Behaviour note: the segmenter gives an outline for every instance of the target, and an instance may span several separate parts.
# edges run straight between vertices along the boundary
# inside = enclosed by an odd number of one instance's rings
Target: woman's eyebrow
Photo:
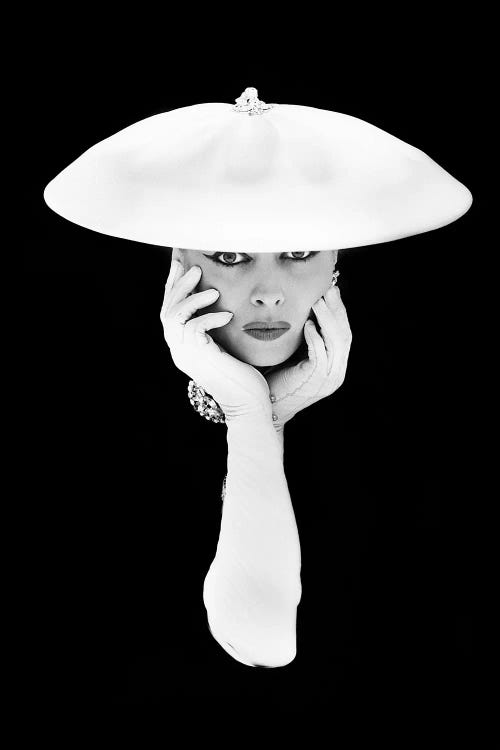
[[[291,252],[289,251],[283,251],[268,253],[252,253],[244,251],[232,250],[227,250],[223,251],[219,250],[220,251],[199,251],[207,257],[211,257],[216,254],[222,254],[229,253],[242,254],[247,256],[253,259],[262,255],[266,255],[279,256],[285,252]]]
[[[216,254],[229,253],[235,253],[247,255],[251,255],[250,254],[243,251],[231,250],[229,251],[202,251],[202,253],[206,256],[211,256]]]

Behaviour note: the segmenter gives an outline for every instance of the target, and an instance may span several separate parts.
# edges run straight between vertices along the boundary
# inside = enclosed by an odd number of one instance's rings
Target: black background
[[[24,80],[28,165],[25,183],[24,295],[27,313],[21,336],[27,376],[23,384],[23,485],[26,489],[32,559],[28,599],[35,621],[33,683],[52,700],[176,705],[193,698],[215,706],[257,702],[270,706],[352,706],[431,709],[469,704],[474,692],[478,600],[474,564],[478,540],[461,494],[468,449],[463,440],[464,426],[472,417],[473,399],[463,398],[465,378],[470,385],[470,332],[466,309],[470,249],[481,225],[482,197],[473,134],[477,132],[478,82],[468,51],[477,31],[465,22],[452,28],[425,21],[410,38],[406,22],[382,38],[383,20],[370,42],[361,44],[351,25],[319,36],[320,20],[312,29],[266,30],[265,23],[236,22],[231,32],[214,36],[214,26],[167,24],[155,29],[154,18],[126,30],[80,19],[45,18],[41,37],[29,50]],[[160,112],[205,101],[233,102],[247,86],[256,86],[263,101],[301,104],[338,111],[364,119],[424,151],[472,191],[474,203],[461,219],[438,230],[397,241],[341,253],[339,284],[354,335],[346,381],[336,394],[297,416],[285,429],[285,468],[301,538],[303,596],[298,613],[298,652],[295,661],[283,669],[252,669],[236,662],[210,637],[202,597],[203,580],[215,553],[221,514],[220,492],[226,466],[226,430],[199,417],[187,401],[187,377],[172,365],[159,317],[169,262],[168,249],[104,236],[63,220],[45,205],[42,194],[46,183],[88,148],[134,122]]]

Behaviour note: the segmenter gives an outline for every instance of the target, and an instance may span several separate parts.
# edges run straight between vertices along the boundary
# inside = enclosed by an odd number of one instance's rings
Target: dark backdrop
[[[43,693],[57,700],[174,704],[192,698],[227,706],[251,699],[268,705],[383,706],[445,706],[470,693],[476,650],[471,636],[477,602],[471,568],[476,540],[464,513],[459,481],[466,457],[461,434],[473,404],[462,396],[468,372],[467,274],[472,237],[480,222],[481,192],[471,140],[476,92],[467,58],[465,26],[459,38],[437,35],[390,42],[349,59],[333,50],[296,43],[261,54],[246,54],[237,38],[215,53],[212,44],[142,47],[116,35],[112,40],[82,28],[79,36],[61,28],[41,43],[29,77],[31,121],[25,191],[24,290],[26,321],[21,337],[27,376],[23,386],[23,484],[30,507],[28,528],[33,536],[30,602],[37,620],[33,641]],[[233,661],[210,636],[202,598],[203,579],[214,556],[221,515],[220,492],[226,466],[226,427],[207,422],[195,413],[187,399],[187,376],[174,369],[159,318],[170,253],[164,248],[107,237],[72,224],[52,212],[43,201],[43,187],[87,148],[134,122],[160,112],[205,101],[233,101],[248,86],[255,86],[263,100],[327,108],[360,117],[424,151],[471,190],[475,200],[467,215],[444,228],[402,240],[341,253],[339,284],[354,334],[346,381],[337,394],[303,412],[285,428],[285,468],[301,537],[303,597],[298,612],[298,654],[292,665],[276,670],[252,669]]]

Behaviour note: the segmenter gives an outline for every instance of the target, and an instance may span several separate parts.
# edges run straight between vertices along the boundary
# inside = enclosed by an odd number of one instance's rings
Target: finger
[[[169,292],[178,278],[182,275],[184,271],[184,267],[180,261],[176,259],[172,259],[170,268],[165,287],[165,293]]]
[[[220,295],[217,289],[208,289],[201,292],[199,292],[188,297],[176,306],[171,308],[171,313],[177,322],[184,324],[191,318],[198,309],[205,307],[214,303]]]
[[[309,320],[304,327],[304,334],[308,349],[308,360],[312,363],[314,372],[317,368],[322,368],[326,370],[327,366],[327,355],[323,340],[313,320]]]
[[[186,334],[192,337],[193,341],[197,341],[203,343],[209,343],[210,338],[206,332],[211,329],[221,327],[227,324],[233,316],[233,313],[226,311],[222,312],[212,313],[207,313],[194,319],[189,321],[185,327]]]
[[[314,304],[312,309],[316,315],[323,340],[326,353],[327,362],[326,369],[328,376],[330,373],[333,365],[335,345],[335,320],[328,307],[323,297]]]
[[[187,297],[199,283],[201,275],[201,268],[198,266],[193,266],[184,274],[179,277],[175,282],[172,288],[169,296],[169,300],[172,306],[176,305]]]
[[[345,307],[341,298],[340,290],[338,286],[334,285],[328,289],[324,297],[325,300],[329,308],[332,312],[345,311]]]
[[[160,318],[162,321],[170,305],[171,299],[170,295],[175,284],[183,274],[184,271],[183,266],[177,259],[172,259],[171,265],[164,292],[164,296],[160,314]]]
[[[337,287],[329,290],[325,297],[327,306],[336,322],[335,331],[336,334],[342,343],[351,342],[352,338],[352,334],[347,314],[346,308],[341,298],[340,291]]]
[[[338,338],[343,349],[347,346],[348,350],[352,339],[352,334],[349,322],[346,308],[341,298],[340,291],[338,287],[334,293],[329,289],[330,294],[325,295],[327,306],[335,321],[334,333]]]
[[[329,340],[328,344],[333,349],[332,369],[344,364],[344,354],[348,354],[352,338],[352,334],[349,323],[346,309],[341,299],[339,290],[335,287],[327,291],[323,299],[324,304],[318,304],[318,313],[321,319],[322,331]]]

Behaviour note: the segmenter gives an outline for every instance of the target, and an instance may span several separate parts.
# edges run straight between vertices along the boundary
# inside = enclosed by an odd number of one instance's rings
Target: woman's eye
[[[236,262],[234,258],[238,255],[243,255],[242,253],[230,252],[216,252],[214,255],[208,256],[211,260],[222,265],[231,266],[238,265],[243,262],[249,262],[247,261],[242,261]],[[220,260],[221,258],[225,258],[225,260]]]
[[[315,252],[311,251],[290,251],[293,259],[296,260],[300,261],[304,261],[308,260],[316,254]],[[306,257],[296,257],[298,256],[302,256],[306,253],[307,253]]]
[[[205,256],[214,262],[228,267],[249,263],[251,260],[240,260],[239,262],[236,258],[240,255],[244,257],[245,253],[231,252],[222,251],[224,252],[217,252],[212,255]],[[291,260],[294,262],[305,262],[309,260],[317,254],[317,251],[289,251],[288,253],[284,253],[285,260]]]
[[[243,253],[232,253],[226,252],[228,253],[215,253],[215,256],[212,256],[213,258],[224,266],[239,266],[240,263],[244,263],[247,261],[242,261],[240,260],[238,264],[235,259],[237,255],[243,255]],[[225,258],[225,260],[219,260],[219,258]]]

